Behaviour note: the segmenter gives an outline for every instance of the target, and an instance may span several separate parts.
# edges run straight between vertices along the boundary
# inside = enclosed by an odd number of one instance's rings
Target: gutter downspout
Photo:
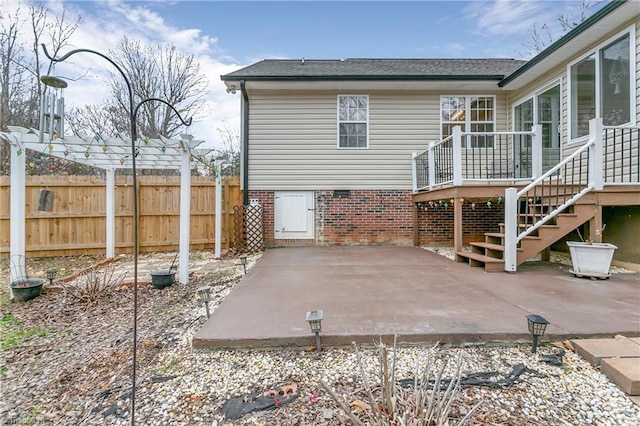
[[[242,160],[243,180],[243,205],[249,205],[248,184],[249,160],[248,156],[249,140],[248,141],[249,133],[249,126],[248,122],[249,116],[249,99],[247,94],[244,80],[240,80],[240,88],[242,95],[242,153],[243,157]]]

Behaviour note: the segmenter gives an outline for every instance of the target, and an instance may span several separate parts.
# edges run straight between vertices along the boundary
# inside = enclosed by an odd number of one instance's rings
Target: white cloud
[[[463,16],[469,22],[475,23],[474,33],[493,37],[506,36],[526,32],[534,24],[548,22],[557,18],[545,2],[537,1],[528,1],[496,0],[489,2],[473,2],[463,10]]]
[[[198,113],[201,117],[187,131],[195,137],[206,141],[205,147],[220,147],[220,137],[216,129],[225,123],[240,128],[240,96],[228,94],[219,76],[245,66],[236,63],[234,59],[222,53],[217,45],[218,38],[204,34],[200,28],[178,28],[167,24],[162,16],[137,3],[126,3],[116,0],[89,3],[52,1],[45,3],[50,17],[59,17],[66,8],[65,20],[72,21],[78,15],[82,20],[70,41],[70,45],[59,51],[59,56],[77,48],[91,49],[109,56],[124,36],[145,42],[155,42],[173,44],[182,51],[193,55],[200,65],[200,70],[209,80],[205,103]],[[65,98],[68,106],[100,103],[109,96],[108,83],[111,74],[117,74],[117,70],[104,59],[94,55],[77,53],[64,62],[56,64],[54,73],[73,79],[65,91]],[[2,0],[3,11],[18,11],[18,3],[12,1]],[[28,3],[20,5],[20,15],[28,19]],[[27,24],[22,35],[26,44],[30,43]]]

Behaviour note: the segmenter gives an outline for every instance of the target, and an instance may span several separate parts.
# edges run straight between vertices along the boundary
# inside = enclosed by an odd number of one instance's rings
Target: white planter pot
[[[572,274],[580,276],[606,277],[610,276],[609,270],[614,253],[617,248],[614,244],[606,243],[566,242],[569,247],[573,266]]]

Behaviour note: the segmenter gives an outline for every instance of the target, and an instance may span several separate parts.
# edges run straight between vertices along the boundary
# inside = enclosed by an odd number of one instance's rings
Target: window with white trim
[[[493,132],[495,128],[495,96],[441,96],[441,137],[443,139],[451,135],[455,126],[460,126],[463,132]],[[493,147],[494,139],[493,135],[475,135],[467,138],[465,148],[478,148]]]
[[[368,148],[368,96],[364,95],[338,95],[338,148]]]
[[[571,129],[570,138],[575,139],[589,134],[589,120],[598,117],[602,117],[604,126],[614,126],[626,124],[631,121],[631,89],[631,53],[630,34],[627,33],[592,53],[569,67],[571,115]]]

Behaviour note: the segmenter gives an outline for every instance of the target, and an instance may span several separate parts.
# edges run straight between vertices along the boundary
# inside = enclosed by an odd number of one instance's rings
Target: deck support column
[[[456,253],[462,251],[463,243],[462,214],[462,198],[454,198],[454,250]]]
[[[413,206],[412,216],[413,226],[413,246],[417,248],[420,244],[419,237],[419,207],[420,203],[415,203],[414,201]]]
[[[602,243],[602,233],[603,229],[602,212],[602,206],[596,204],[595,209],[595,216],[589,220],[589,241],[596,243]]]

